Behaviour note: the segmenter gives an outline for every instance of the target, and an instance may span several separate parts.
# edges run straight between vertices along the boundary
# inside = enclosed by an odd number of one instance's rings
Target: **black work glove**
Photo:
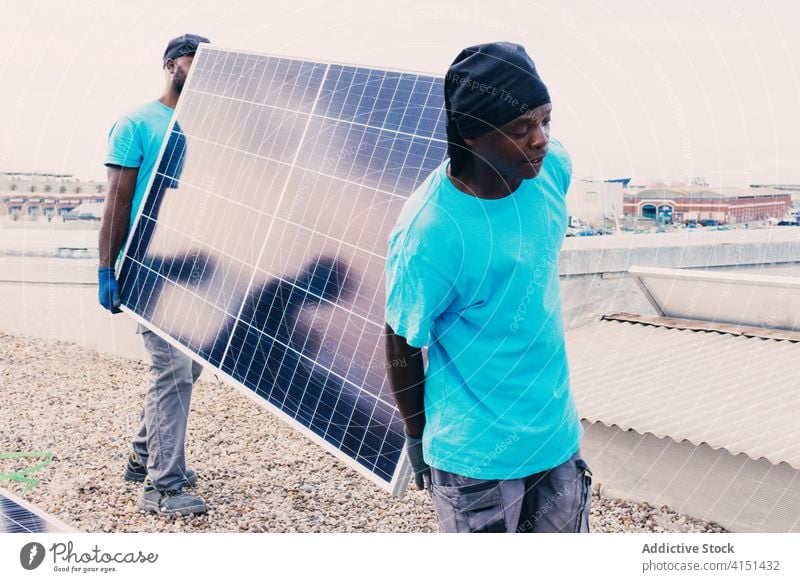
[[[418,490],[428,489],[429,491],[431,487],[431,471],[430,467],[425,461],[423,457],[422,438],[412,438],[405,432],[406,447],[406,451],[413,470],[415,483]]]

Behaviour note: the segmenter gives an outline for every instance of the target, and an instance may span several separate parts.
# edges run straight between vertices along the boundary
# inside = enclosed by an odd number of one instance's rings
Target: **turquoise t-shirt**
[[[409,197],[390,236],[386,268],[387,285],[386,322],[413,347],[428,347],[424,402],[426,417],[423,444],[425,460],[434,468],[479,479],[517,479],[560,465],[578,450],[582,429],[570,390],[558,275],[558,258],[567,225],[565,197],[571,178],[571,162],[562,145],[553,139],[541,170],[534,179],[524,181],[513,194],[498,200],[477,199],[458,190],[448,178],[446,161]]]
[[[122,117],[112,126],[108,138],[108,153],[105,161],[105,165],[114,165],[130,168],[139,168],[132,204],[129,233],[132,229],[134,221],[146,191],[149,180],[154,170],[165,137],[167,133],[174,110],[155,99]]]

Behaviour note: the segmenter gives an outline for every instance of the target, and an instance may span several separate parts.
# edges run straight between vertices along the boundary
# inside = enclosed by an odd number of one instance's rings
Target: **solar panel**
[[[386,380],[382,334],[384,322],[384,266],[388,234],[406,198],[446,157],[442,80],[425,75],[238,52],[203,45],[193,62],[156,172],[119,270],[124,307],[158,333],[222,374],[375,482],[397,495],[407,486],[408,471],[403,454],[403,425]]]
[[[0,533],[45,533],[64,532],[73,530],[47,514],[39,511],[7,491],[0,490]]]

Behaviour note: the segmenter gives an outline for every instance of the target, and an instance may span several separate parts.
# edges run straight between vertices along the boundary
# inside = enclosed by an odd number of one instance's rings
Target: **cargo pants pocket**
[[[548,471],[530,476],[526,481],[526,502],[518,531],[538,533],[587,533],[589,529],[589,515],[591,503],[591,492],[592,474],[584,460],[576,453],[567,461]]]
[[[439,524],[440,531],[446,533],[503,533],[507,531],[505,515],[499,481],[495,480],[488,481],[473,479],[469,479],[470,483],[455,485],[440,485],[433,483],[431,493]]]

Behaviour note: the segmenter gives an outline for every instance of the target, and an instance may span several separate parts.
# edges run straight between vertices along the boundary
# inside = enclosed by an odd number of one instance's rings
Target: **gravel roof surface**
[[[142,486],[122,480],[126,454],[141,411],[147,367],[143,362],[99,354],[73,343],[46,341],[0,333],[0,452],[51,451],[55,456],[51,463],[33,475],[41,482],[27,492],[23,483],[2,479],[0,484],[81,531],[98,532],[437,532],[434,510],[425,493],[410,489],[404,498],[391,497],[282,422],[234,388],[202,380],[194,388],[187,441],[187,460],[201,478],[193,491],[206,499],[208,515],[173,519],[140,512],[135,503]],[[721,532],[724,528],[670,510],[598,495],[599,486],[596,482],[590,524],[594,532]],[[37,463],[38,459],[0,459],[0,473],[11,474]]]

